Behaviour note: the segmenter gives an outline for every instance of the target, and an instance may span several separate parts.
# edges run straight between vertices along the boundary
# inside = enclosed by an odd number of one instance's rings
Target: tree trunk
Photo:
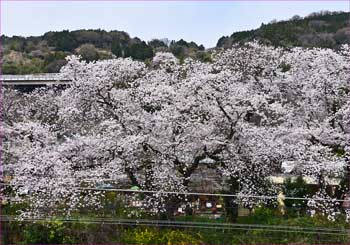
[[[238,210],[239,206],[237,201],[237,197],[224,197],[225,209],[227,215],[230,221],[235,222],[236,222],[238,215]],[[239,191],[239,185],[238,178],[236,177],[231,177],[229,181],[229,185],[230,187],[228,192],[224,193],[225,194],[230,194],[237,195]]]
[[[160,214],[160,218],[163,219],[168,220],[172,220],[174,219],[174,215],[176,211],[177,211],[181,204],[183,198],[172,195],[171,194],[165,204],[165,212]]]

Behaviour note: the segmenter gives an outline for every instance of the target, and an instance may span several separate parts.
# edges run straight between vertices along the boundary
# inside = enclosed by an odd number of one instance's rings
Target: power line
[[[335,232],[339,232],[346,231],[346,229],[327,228],[319,227],[306,227],[294,226],[274,225],[252,224],[230,223],[226,223],[204,222],[184,221],[164,220],[137,219],[117,219],[105,217],[101,217],[99,218],[94,218],[92,221],[98,221],[103,222],[107,221],[120,222],[132,222],[141,223],[174,224],[179,224],[202,225],[208,225],[227,226],[248,227],[271,228],[276,228],[300,230],[311,230]],[[30,220],[45,220],[49,221],[51,220],[62,221],[60,220],[69,221],[91,221],[90,219],[86,220],[79,218],[71,218],[57,219],[57,216],[45,216],[47,217],[35,218],[27,218]],[[19,216],[9,215],[0,215],[0,217],[9,218],[14,218]]]
[[[123,189],[113,188],[105,188],[83,187],[77,187],[61,186],[58,188],[67,188],[86,191],[97,191],[112,192],[135,193],[145,193],[152,194],[152,193],[160,195],[164,194],[165,195],[185,195],[204,196],[227,197],[232,197],[244,199],[254,198],[259,199],[278,199],[278,196],[258,195],[235,194],[210,193],[200,192],[187,192],[165,191],[142,190]],[[311,201],[309,200],[318,201],[326,201],[339,202],[350,201],[343,199],[335,199],[317,198],[295,197],[290,197],[286,196],[282,199],[289,200],[304,200]],[[24,185],[10,184],[0,183],[0,185],[7,186],[22,186]]]
[[[157,220],[133,219],[96,219],[92,220],[74,219],[64,219],[32,218],[25,218],[21,220],[16,219],[12,216],[8,216],[4,215],[2,221],[2,222],[13,221],[19,222],[36,221],[59,221],[67,223],[81,223],[104,224],[124,225],[149,226],[172,227],[176,227],[207,229],[239,230],[262,230],[278,232],[290,232],[294,233],[298,232],[310,234],[317,234],[347,236],[349,235],[346,229],[315,228],[305,228],[301,227],[268,225],[252,224],[241,224],[221,223],[199,222],[189,222]]]

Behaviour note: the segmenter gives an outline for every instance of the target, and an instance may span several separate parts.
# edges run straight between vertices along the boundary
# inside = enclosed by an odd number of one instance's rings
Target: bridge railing
[[[0,78],[0,80],[5,81],[3,82],[12,81],[53,81],[62,80],[59,73],[47,73],[43,74],[35,74],[17,75],[2,75]]]

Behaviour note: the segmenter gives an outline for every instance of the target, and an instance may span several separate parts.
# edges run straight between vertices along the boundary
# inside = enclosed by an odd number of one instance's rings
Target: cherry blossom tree
[[[258,199],[248,197],[260,195],[270,196],[278,194],[278,187],[268,181],[269,176],[281,172],[282,161],[296,161],[300,174],[316,176],[321,181],[326,174],[343,174],[346,160],[344,153],[349,149],[347,125],[349,82],[349,46],[344,46],[341,52],[322,49],[305,49],[295,48],[291,50],[262,46],[257,43],[249,43],[232,49],[215,51],[212,63],[204,63],[187,58],[181,65],[171,53],[156,54],[152,65],[148,66],[141,62],[125,59],[106,60],[87,63],[72,55],[60,73],[73,82],[63,90],[53,86],[35,91],[23,97],[24,103],[16,103],[15,109],[7,109],[4,132],[8,141],[12,141],[17,152],[8,156],[6,165],[13,173],[12,183],[17,198],[31,203],[30,215],[54,214],[59,212],[67,214],[83,206],[99,207],[103,193],[86,189],[102,183],[107,179],[118,183],[120,175],[126,176],[130,184],[144,190],[156,191],[143,196],[142,205],[148,211],[165,213],[170,218],[179,206],[186,201],[186,196],[162,193],[167,191],[188,192],[194,173],[204,166],[216,169],[223,178],[223,184],[230,186],[229,192],[243,197],[233,200],[232,205],[239,203],[251,208],[261,203],[269,203],[272,199]],[[9,95],[8,104],[12,103]]]
[[[315,49],[308,50],[297,48],[289,51],[261,46],[254,43],[242,48],[234,48],[218,54],[217,62],[223,67],[236,75],[247,84],[252,85],[249,89],[253,95],[264,93],[258,100],[263,106],[253,108],[249,111],[241,107],[250,117],[252,121],[259,124],[258,131],[248,138],[253,140],[253,147],[245,146],[249,153],[252,152],[251,157],[257,157],[259,152],[265,157],[257,160],[260,171],[254,171],[261,176],[270,175],[282,161],[289,160],[297,162],[299,174],[317,177],[321,186],[324,181],[324,176],[329,175],[338,177],[344,174],[345,159],[343,153],[345,140],[344,127],[342,120],[342,108],[348,99],[347,95],[349,90],[349,63],[348,46],[343,46],[343,53],[337,53],[331,50]],[[234,181],[243,182],[250,179],[246,175],[240,181],[239,175],[249,161],[245,155],[240,152],[236,157],[245,157],[240,167],[236,161],[229,161],[236,169],[229,168],[228,175],[235,174]],[[242,184],[241,194],[256,194],[261,193],[257,187],[265,186],[261,182],[254,187],[246,183]],[[240,140],[236,140],[229,145],[237,149],[241,149],[235,145]],[[259,133],[263,134],[260,140],[254,139]],[[254,148],[259,142],[265,145]],[[239,183],[234,183],[235,189],[239,188]],[[263,130],[267,126],[268,130],[264,134]],[[260,180],[255,175],[252,180]],[[242,192],[248,186],[248,192]],[[239,138],[244,140],[242,133]],[[265,188],[262,193],[268,193]],[[267,132],[271,132],[271,138]],[[249,163],[250,167],[255,165]]]

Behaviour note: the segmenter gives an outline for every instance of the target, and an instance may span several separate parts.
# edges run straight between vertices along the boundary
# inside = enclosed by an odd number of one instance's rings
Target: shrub
[[[26,225],[23,234],[23,243],[28,244],[57,244],[74,243],[73,239],[65,233],[65,227],[63,223],[59,221],[50,221],[48,222],[40,222]]]
[[[290,179],[292,178],[287,178],[284,182],[283,188],[283,192],[285,196],[292,197],[303,198],[313,194],[313,192],[311,188],[305,181],[302,177],[301,175],[294,180]],[[286,206],[288,210],[289,208],[289,214],[297,212],[304,212],[306,211],[307,203],[305,200],[292,200],[288,199],[284,201]]]
[[[194,235],[188,233],[183,231],[177,230],[166,230],[166,231],[163,235],[161,241],[162,243],[171,244],[198,244],[203,243],[201,237],[202,236],[198,233],[197,233]]]
[[[139,227],[134,229],[125,231],[123,235],[123,239],[122,239],[124,243],[135,244],[199,244],[203,243],[201,236],[199,233],[192,234],[192,233],[179,230],[158,229],[154,228],[146,227],[148,228],[141,228]]]

